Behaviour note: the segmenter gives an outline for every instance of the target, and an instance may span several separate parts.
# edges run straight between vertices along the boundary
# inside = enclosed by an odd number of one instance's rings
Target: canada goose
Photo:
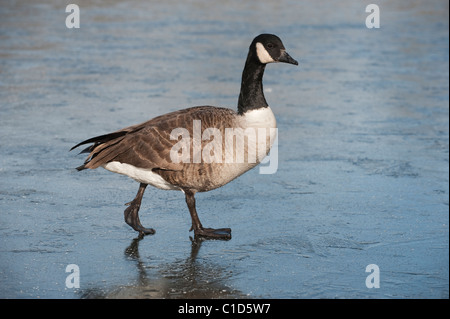
[[[138,214],[145,189],[149,185],[168,190],[180,190],[185,193],[185,198],[192,220],[191,230],[197,236],[216,239],[231,239],[231,228],[214,229],[203,227],[197,214],[194,194],[215,189],[226,184],[255,166],[268,154],[276,135],[276,120],[264,97],[262,79],[266,64],[273,62],[281,62],[299,65],[287,52],[282,42],[277,36],[269,34],[261,34],[252,41],[243,72],[237,112],[227,108],[208,106],[201,106],[184,109],[156,117],[146,122],[128,127],[112,133],[87,139],[71,148],[72,150],[84,144],[94,143],[81,152],[90,154],[83,164],[76,170],[93,169],[101,166],[110,171],[129,176],[140,183],[137,195],[128,205],[124,212],[125,222],[142,236],[155,233],[155,229],[142,227]],[[233,140],[251,129],[258,130],[258,142],[256,143],[256,134],[247,135],[243,158],[238,159],[238,152],[233,152],[234,144]],[[231,136],[231,143],[226,145],[220,136],[226,136],[229,129],[236,129],[235,136]],[[196,131],[209,134],[197,135]],[[265,135],[260,136],[261,128]],[[211,151],[215,154],[212,158]]]

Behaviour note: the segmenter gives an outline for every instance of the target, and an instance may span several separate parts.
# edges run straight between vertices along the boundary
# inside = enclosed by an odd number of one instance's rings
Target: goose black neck
[[[243,72],[242,77],[241,89],[238,102],[238,114],[242,114],[250,110],[266,107],[268,106],[263,93],[263,86],[262,81],[265,68],[265,64],[260,63],[254,55],[250,52],[247,59]]]

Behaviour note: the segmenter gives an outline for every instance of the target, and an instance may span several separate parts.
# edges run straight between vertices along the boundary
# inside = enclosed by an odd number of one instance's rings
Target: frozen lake
[[[449,33],[448,1],[376,1],[380,9],[380,28],[367,29],[365,5],[360,1],[216,1],[80,1],[80,29],[67,29],[65,6],[58,1],[0,1],[0,298],[427,298],[449,298]],[[279,137],[278,172],[266,176],[254,169],[222,188],[197,195],[197,208],[204,226],[233,228],[231,241],[191,241],[190,218],[182,193],[147,188],[140,213],[143,224],[156,229],[156,234],[138,241],[137,235],[123,220],[124,204],[134,198],[139,185],[129,178],[102,169],[76,172],[85,157],[68,149],[88,137],[104,134],[182,108],[199,105],[215,105],[236,108],[242,70],[251,40],[260,33],[278,34],[292,57],[299,61],[299,68],[288,65],[267,65],[264,80],[266,98],[277,118]],[[79,266],[80,289],[66,286],[68,264]],[[367,265],[378,265],[380,288],[367,288]]]

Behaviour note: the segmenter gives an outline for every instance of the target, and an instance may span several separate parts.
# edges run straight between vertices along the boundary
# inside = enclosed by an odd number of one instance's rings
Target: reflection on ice
[[[96,288],[94,284],[91,288],[80,291],[80,298],[116,298],[125,299],[129,298],[158,299],[165,298],[163,299],[186,298],[190,299],[205,298],[241,298],[246,297],[242,293],[227,286],[227,280],[232,275],[227,270],[218,265],[207,263],[200,263],[195,260],[203,241],[201,238],[191,239],[191,251],[189,257],[183,260],[166,265],[161,265],[156,273],[147,269],[145,262],[141,260],[139,252],[139,242],[143,239],[138,237],[133,240],[130,245],[125,250],[125,255],[129,261],[134,263],[136,267],[137,277],[136,282],[131,285],[126,285],[117,287],[113,287],[106,291],[101,288]]]

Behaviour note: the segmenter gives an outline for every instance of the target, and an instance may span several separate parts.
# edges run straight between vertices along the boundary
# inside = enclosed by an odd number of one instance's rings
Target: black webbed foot
[[[124,218],[126,223],[131,226],[134,230],[138,231],[141,236],[149,235],[153,235],[155,232],[155,230],[151,228],[147,228],[143,226],[140,222],[138,213],[139,207],[138,207],[132,203],[124,212]]]
[[[210,239],[225,240],[231,240],[231,228],[222,228],[218,229],[208,228],[204,228],[201,223],[198,216],[195,205],[195,193],[190,190],[185,190],[185,197],[188,208],[191,216],[192,222],[192,226],[190,231],[194,230],[195,237],[198,238]]]
[[[147,235],[151,235],[155,234],[155,230],[151,228],[147,228],[142,225],[139,218],[139,214],[138,214],[145,189],[147,185],[145,184],[141,184],[138,192],[135,198],[130,202],[124,205],[128,205],[124,212],[124,216],[125,222],[129,225],[135,230],[139,232],[140,237]]]
[[[222,228],[218,229],[208,228],[202,228],[194,230],[194,232],[195,236],[207,239],[226,240],[230,240],[231,238],[231,229],[229,228]]]

